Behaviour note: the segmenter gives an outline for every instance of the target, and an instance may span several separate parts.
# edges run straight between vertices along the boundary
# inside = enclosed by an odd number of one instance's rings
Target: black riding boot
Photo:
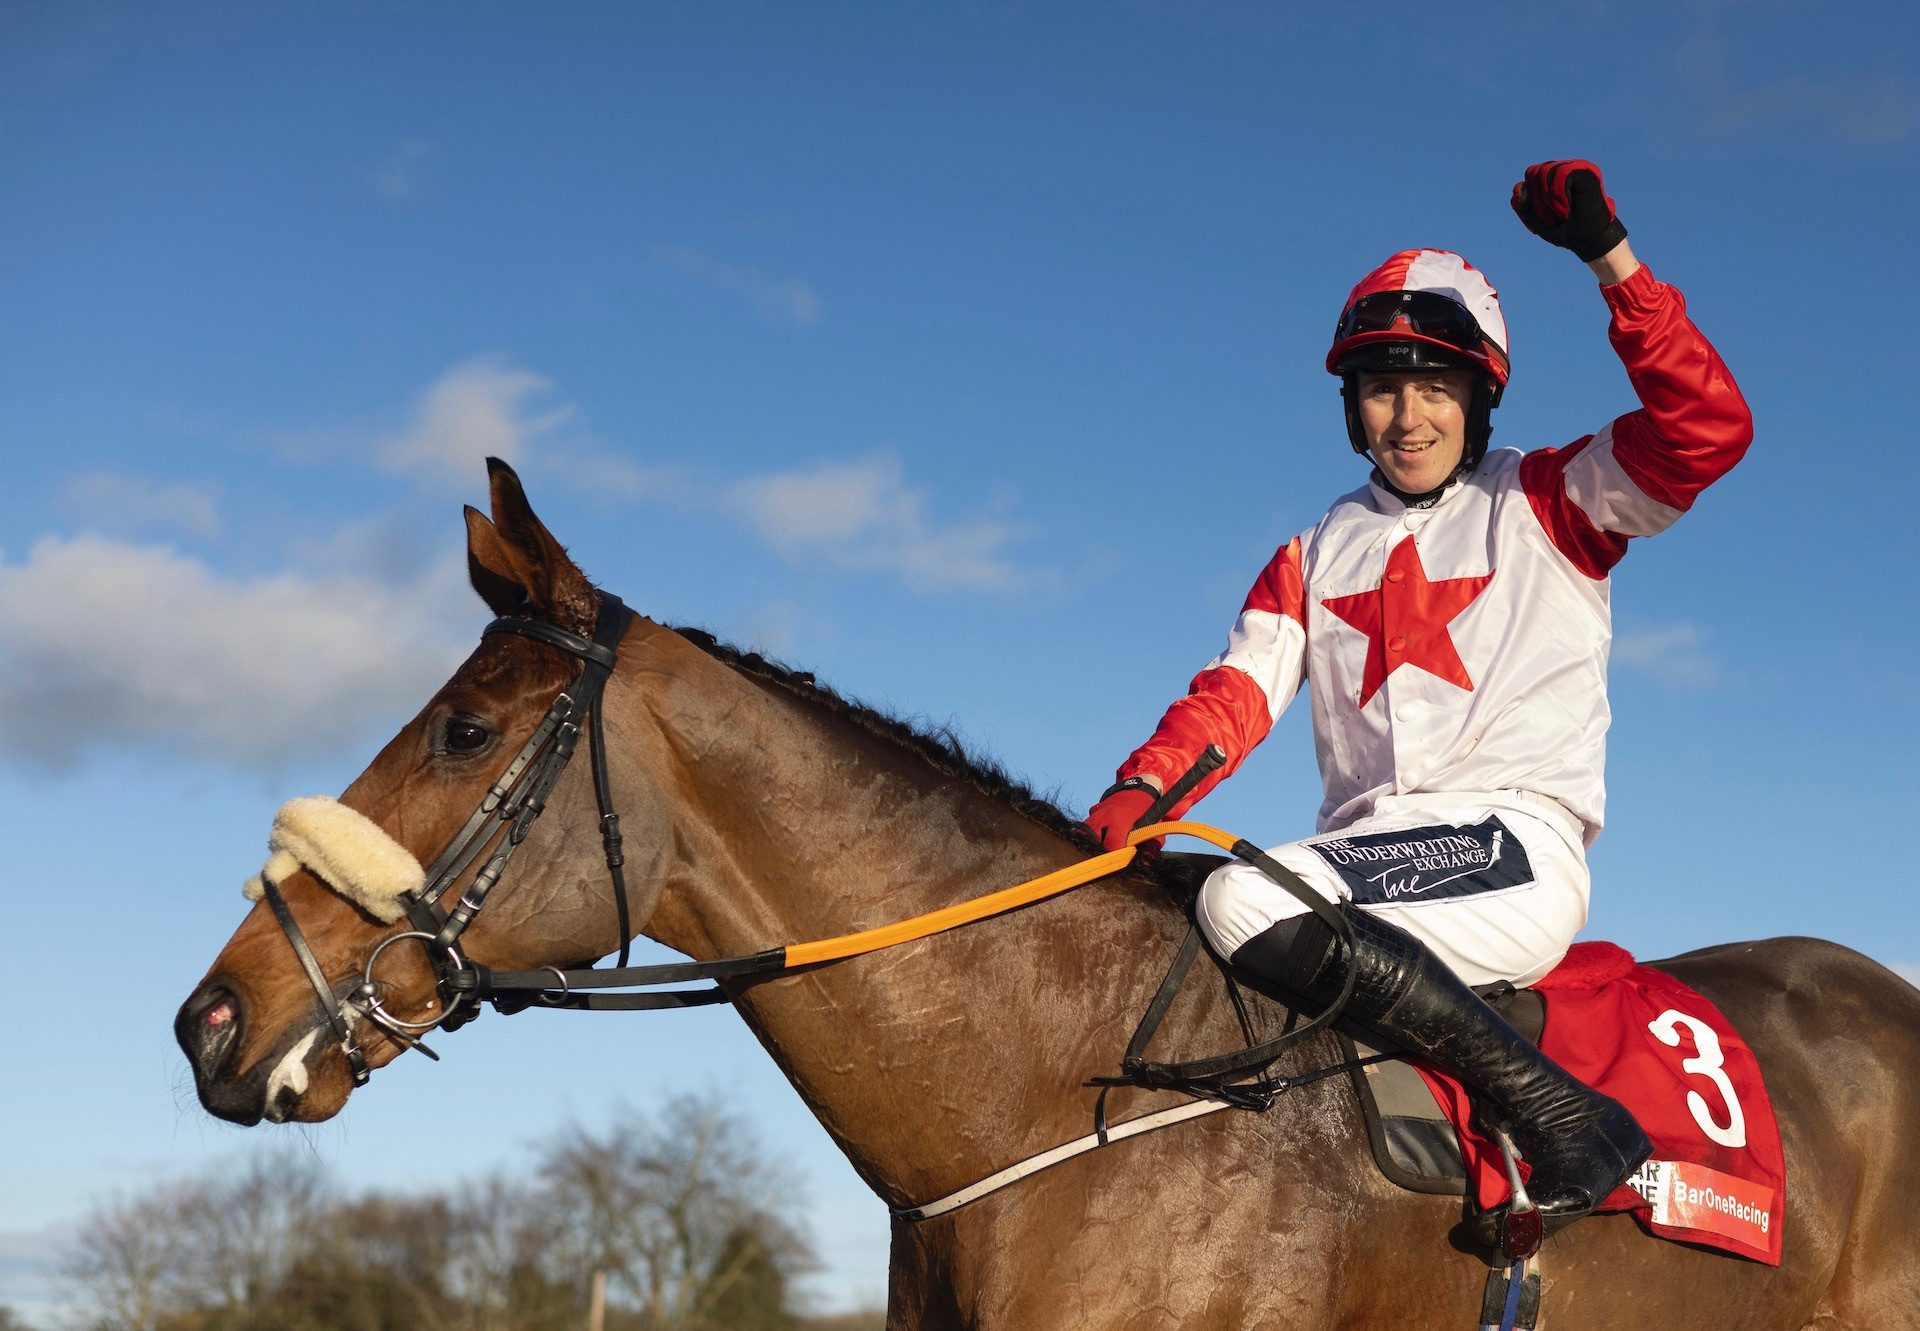
[[[1549,1224],[1563,1224],[1591,1211],[1648,1159],[1653,1146],[1625,1106],[1575,1079],[1517,1032],[1413,936],[1370,913],[1342,905],[1355,934],[1357,978],[1346,1016],[1430,1061],[1482,1094],[1532,1170],[1527,1190]],[[1324,1005],[1336,997],[1345,974],[1332,931],[1312,915],[1284,921],[1234,951],[1232,964]]]

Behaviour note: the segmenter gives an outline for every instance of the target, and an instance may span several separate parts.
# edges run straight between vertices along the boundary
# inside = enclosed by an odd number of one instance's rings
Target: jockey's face
[[[1474,382],[1469,371],[1449,370],[1360,374],[1357,387],[1359,411],[1371,453],[1382,474],[1398,490],[1416,496],[1441,486],[1461,461],[1465,445],[1466,413]]]

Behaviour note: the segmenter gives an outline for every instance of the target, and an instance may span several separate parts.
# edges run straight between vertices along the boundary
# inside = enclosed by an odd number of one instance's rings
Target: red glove
[[[1600,258],[1626,239],[1628,232],[1616,216],[1614,201],[1605,194],[1601,172],[1594,164],[1581,158],[1544,162],[1527,168],[1523,180],[1514,186],[1510,205],[1528,229],[1553,244],[1569,249],[1586,263]]]
[[[1137,785],[1112,791],[1095,804],[1084,821],[1105,850],[1115,850],[1125,846],[1127,836],[1159,796],[1151,790]]]

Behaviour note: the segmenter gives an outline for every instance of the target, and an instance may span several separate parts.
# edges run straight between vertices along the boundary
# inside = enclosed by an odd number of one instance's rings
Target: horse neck
[[[1093,1100],[1086,1078],[1116,1069],[1128,1034],[1182,925],[1157,886],[1132,878],[1114,880],[944,935],[749,986],[737,996],[741,1014],[866,1180],[892,1204],[924,1201],[1090,1129]],[[1074,846],[965,779],[944,774],[906,747],[781,687],[704,659],[678,662],[676,688],[651,691],[657,723],[683,768],[660,786],[685,792],[674,819],[677,849],[647,933],[700,959],[739,954],[887,924],[1036,876],[1081,858]]]

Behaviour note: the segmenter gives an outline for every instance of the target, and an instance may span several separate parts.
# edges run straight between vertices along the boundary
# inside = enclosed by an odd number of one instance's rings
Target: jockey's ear
[[[522,607],[561,628],[584,636],[593,633],[599,603],[594,589],[564,549],[532,511],[516,472],[499,458],[488,458],[494,540],[504,555],[504,562],[487,562],[488,569],[507,574],[506,580],[524,591],[528,604]],[[473,524],[469,519],[470,569],[474,559]],[[476,581],[476,589],[499,612],[489,592]]]

